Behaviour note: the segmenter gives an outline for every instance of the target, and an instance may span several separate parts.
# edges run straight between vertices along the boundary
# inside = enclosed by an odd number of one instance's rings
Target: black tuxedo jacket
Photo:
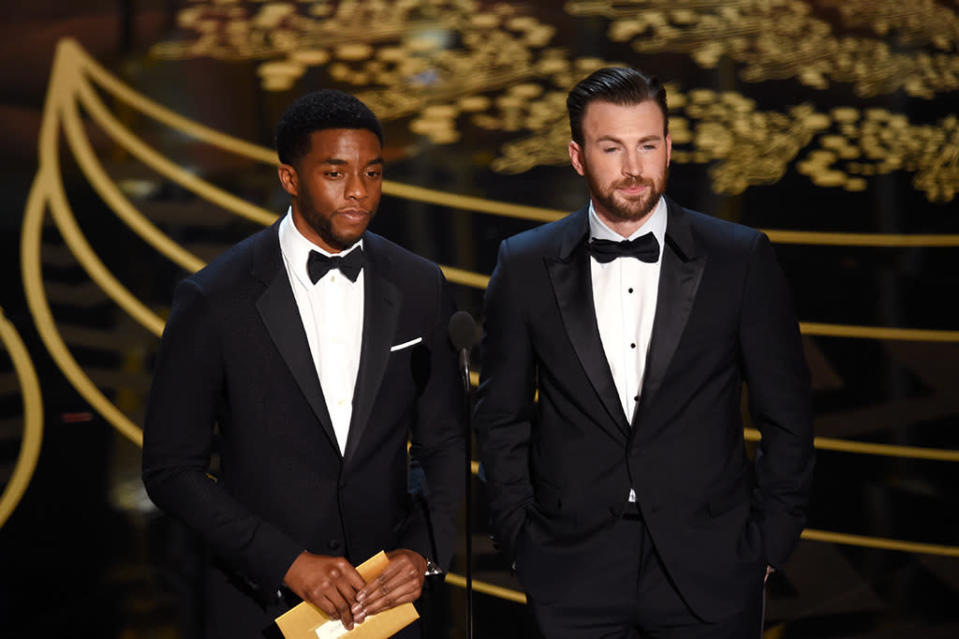
[[[410,548],[425,556],[432,555],[422,511],[413,505],[407,493],[408,453],[422,464],[428,486],[441,563],[449,561],[462,489],[461,472],[464,452],[463,407],[455,354],[446,334],[454,307],[439,267],[374,234],[365,233],[365,300],[361,354],[345,456],[341,455],[282,257],[276,224],[238,244],[178,286],[157,359],[144,430],[143,479],[150,496],[159,507],[198,531],[208,544],[213,558],[206,585],[208,636],[254,637],[288,606],[276,593],[289,566],[301,551],[345,556],[356,565],[381,549]],[[212,456],[220,457],[215,477],[210,477]],[[417,338],[421,341],[404,349],[390,350]]]
[[[780,567],[797,542],[802,529],[813,464],[812,429],[808,377],[797,324],[785,282],[767,238],[759,232],[684,209],[668,199],[668,219],[653,331],[640,401],[631,424],[624,415],[604,353],[594,311],[588,252],[588,208],[504,241],[487,291],[482,373],[474,422],[488,481],[495,535],[515,559],[520,580],[533,597],[546,602],[573,591],[580,602],[606,594],[575,592],[574,575],[587,567],[597,532],[617,521],[626,506],[629,489],[634,488],[648,529],[670,575],[693,610],[708,621],[740,610],[749,587],[757,586],[767,563]],[[748,387],[749,413],[762,434],[755,465],[746,456],[741,409],[743,383]]]

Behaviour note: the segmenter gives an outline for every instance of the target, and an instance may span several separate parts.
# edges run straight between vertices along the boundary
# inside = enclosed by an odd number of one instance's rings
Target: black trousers
[[[604,534],[608,537],[596,546],[598,550],[590,559],[590,570],[579,576],[580,583],[571,583],[569,596],[556,601],[540,602],[528,597],[528,602],[537,625],[546,639],[757,639],[761,638],[764,610],[764,592],[761,585],[744,609],[731,612],[729,617],[713,622],[705,622],[691,611],[670,579],[654,546],[645,525],[637,513],[629,513]]]

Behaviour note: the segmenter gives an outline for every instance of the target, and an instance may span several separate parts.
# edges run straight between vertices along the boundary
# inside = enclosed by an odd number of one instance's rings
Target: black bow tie
[[[316,251],[310,251],[307,264],[307,268],[310,279],[315,284],[332,269],[337,269],[352,282],[356,281],[365,263],[365,259],[362,247],[358,247],[342,257],[338,256],[329,257]]]
[[[633,257],[647,263],[654,263],[659,259],[660,251],[659,243],[654,235],[650,232],[634,240],[615,241],[599,239],[591,239],[588,245],[590,254],[600,263],[608,263],[619,257]]]

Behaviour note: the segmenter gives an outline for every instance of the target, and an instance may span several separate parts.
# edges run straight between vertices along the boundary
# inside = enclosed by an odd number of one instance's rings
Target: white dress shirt
[[[290,210],[277,229],[283,259],[302,322],[341,454],[345,453],[353,407],[353,398],[361,351],[364,310],[364,272],[362,271],[353,283],[337,269],[332,269],[313,285],[310,279],[307,266],[310,250],[329,256],[334,255],[307,240],[295,226]],[[342,256],[362,246],[362,239],[350,248],[336,255]]]
[[[627,421],[631,422],[640,398],[658,296],[658,287],[667,220],[666,201],[661,197],[648,220],[627,239],[612,230],[601,221],[590,202],[589,211],[590,238],[618,241],[633,240],[651,231],[659,243],[660,255],[656,262],[648,263],[629,257],[620,257],[604,264],[591,257],[590,265],[595,314],[603,347]]]

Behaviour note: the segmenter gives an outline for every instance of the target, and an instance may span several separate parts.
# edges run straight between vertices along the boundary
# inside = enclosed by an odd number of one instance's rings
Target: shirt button
[[[634,396],[633,400],[636,401],[638,401],[639,397],[638,395],[636,396]]]
[[[629,288],[628,291],[628,293],[632,294],[633,292],[633,288]]]
[[[631,342],[630,347],[634,349],[636,348],[636,344]]]

